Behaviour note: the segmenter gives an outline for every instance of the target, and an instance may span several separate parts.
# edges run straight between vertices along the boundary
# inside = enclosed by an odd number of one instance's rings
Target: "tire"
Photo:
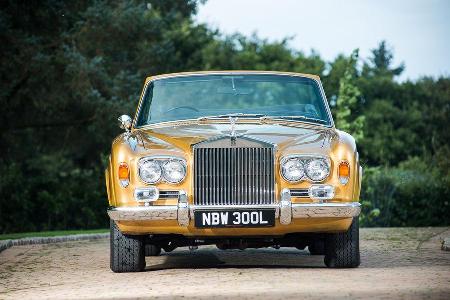
[[[156,245],[146,244],[145,247],[145,256],[159,256],[161,253],[161,247],[155,246]]]
[[[325,245],[325,256],[324,261],[326,266],[330,268],[354,268],[360,266],[359,234],[359,222],[358,217],[354,217],[351,225],[347,231],[342,233],[329,234],[326,238]]]
[[[325,255],[325,242],[322,240],[317,240],[308,245],[308,249],[311,255]]]
[[[110,267],[112,271],[116,273],[129,272],[139,272],[145,270],[145,254],[144,249],[143,236],[127,235],[122,234],[118,228],[115,222],[111,220],[110,223]]]

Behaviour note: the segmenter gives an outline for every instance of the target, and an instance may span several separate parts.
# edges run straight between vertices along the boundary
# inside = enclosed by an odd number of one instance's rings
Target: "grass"
[[[18,233],[4,234],[0,234],[0,240],[15,239],[25,238],[30,237],[50,237],[66,235],[80,234],[99,233],[104,233],[109,232],[109,229],[92,229],[90,230],[75,230],[57,231],[53,231],[31,232]]]

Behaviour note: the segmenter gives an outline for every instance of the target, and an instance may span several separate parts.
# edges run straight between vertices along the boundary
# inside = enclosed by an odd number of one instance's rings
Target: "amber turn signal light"
[[[341,184],[345,184],[349,181],[350,173],[350,168],[348,162],[344,161],[343,161],[339,164],[338,170],[338,174],[339,180]]]
[[[125,180],[129,178],[129,172],[128,165],[126,163],[122,162],[119,166],[118,175],[120,180]]]
[[[127,163],[123,162],[119,164],[118,173],[119,180],[122,186],[124,187],[128,186],[129,182],[129,169]]]

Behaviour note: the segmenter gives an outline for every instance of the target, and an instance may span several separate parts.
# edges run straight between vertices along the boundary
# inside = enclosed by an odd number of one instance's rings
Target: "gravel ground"
[[[450,299],[450,252],[441,250],[441,239],[450,236],[450,228],[390,228],[386,229],[361,229],[361,245],[362,263],[359,269],[325,269],[322,256],[311,256],[308,251],[301,251],[289,248],[248,250],[243,251],[235,250],[221,251],[212,246],[200,247],[198,251],[191,252],[185,248],[178,249],[170,253],[164,253],[158,257],[147,258],[147,270],[141,273],[115,274],[109,270],[109,243],[107,239],[39,245],[15,246],[0,253],[0,299],[22,299],[37,298],[41,299],[120,298],[146,298],[153,297],[161,299],[186,298],[206,298],[274,299],[297,298],[316,299],[331,298],[442,299]]]

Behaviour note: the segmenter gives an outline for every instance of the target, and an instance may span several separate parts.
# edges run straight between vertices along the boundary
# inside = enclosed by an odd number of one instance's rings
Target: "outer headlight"
[[[299,158],[289,158],[289,159],[282,161],[281,169],[282,171],[281,173],[284,179],[291,182],[296,182],[300,181],[303,177],[305,173],[303,164]]]
[[[145,159],[139,162],[139,175],[142,180],[147,183],[153,184],[157,182],[161,179],[162,175],[162,169],[160,164],[158,161],[151,159]]]
[[[330,172],[330,166],[328,160],[323,158],[313,158],[306,162],[305,166],[305,170],[307,177],[313,181],[321,181],[328,177],[328,176]]]
[[[166,161],[163,165],[163,176],[166,181],[170,183],[178,183],[182,181],[185,178],[186,174],[186,168],[183,162],[179,160],[168,160],[170,161]]]

